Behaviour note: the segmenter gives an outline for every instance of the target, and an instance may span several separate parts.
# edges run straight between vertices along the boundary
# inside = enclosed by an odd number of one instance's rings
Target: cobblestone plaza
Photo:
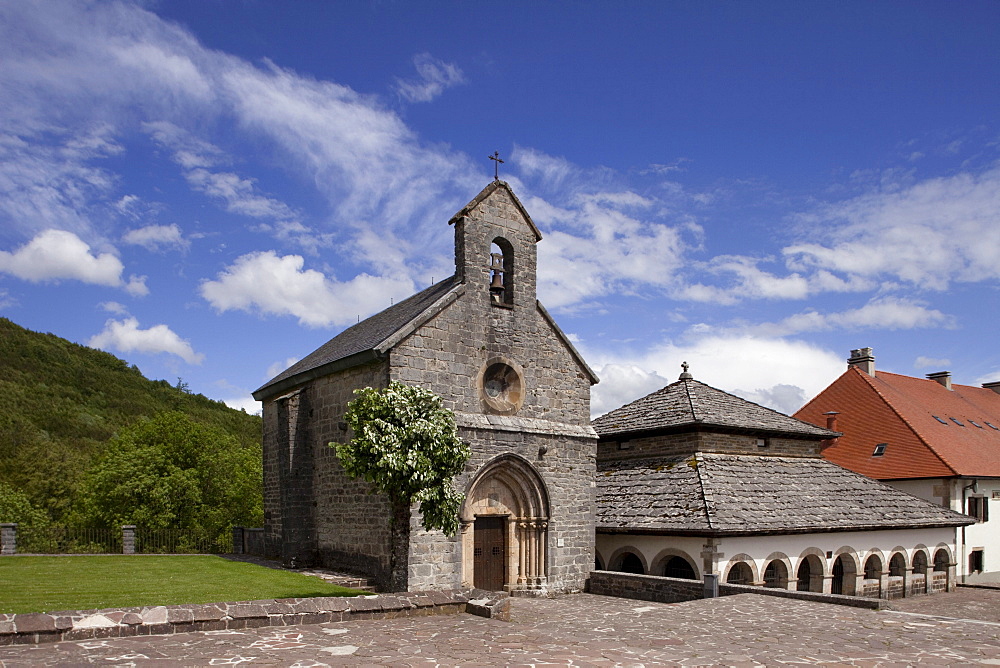
[[[298,666],[391,665],[428,666],[442,665],[701,666],[848,665],[852,666],[961,665],[1000,665],[1000,591],[962,589],[957,592],[893,602],[896,610],[879,612],[750,594],[677,604],[661,604],[583,594],[561,596],[553,599],[514,599],[511,623],[466,614],[155,636],[4,647],[0,651],[0,667],[55,665],[273,665]]]

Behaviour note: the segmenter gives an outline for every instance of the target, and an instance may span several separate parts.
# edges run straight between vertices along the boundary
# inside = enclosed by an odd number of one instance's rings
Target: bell
[[[491,291],[497,290],[501,291],[504,289],[502,273],[498,272],[493,272],[492,280],[490,287]]]

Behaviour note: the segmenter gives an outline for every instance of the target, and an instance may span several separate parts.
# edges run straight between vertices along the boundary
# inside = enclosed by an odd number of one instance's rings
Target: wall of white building
[[[969,512],[968,500],[969,496],[984,497],[988,510],[988,520],[954,530],[956,549],[957,575],[961,582],[1000,582],[1000,480],[983,478],[938,478],[936,479],[885,481],[889,484],[903,491],[963,513]],[[969,567],[982,561],[982,570],[977,572]],[[978,558],[973,555],[977,550],[982,554]]]

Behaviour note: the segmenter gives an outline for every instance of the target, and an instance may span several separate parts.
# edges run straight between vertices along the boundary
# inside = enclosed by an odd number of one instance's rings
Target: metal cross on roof
[[[503,164],[505,162],[499,156],[499,152],[495,151],[493,155],[487,157],[495,162],[495,181],[499,181],[498,170],[499,164]]]

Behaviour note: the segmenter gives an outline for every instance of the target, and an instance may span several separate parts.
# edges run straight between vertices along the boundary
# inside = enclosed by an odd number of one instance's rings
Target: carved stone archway
[[[461,513],[462,549],[462,581],[464,586],[474,586],[476,580],[475,567],[475,526],[477,518],[502,518],[505,522],[505,589],[512,592],[545,590],[547,583],[547,546],[549,511],[548,495],[543,480],[528,461],[516,455],[508,454],[496,458],[485,464],[469,485]]]

